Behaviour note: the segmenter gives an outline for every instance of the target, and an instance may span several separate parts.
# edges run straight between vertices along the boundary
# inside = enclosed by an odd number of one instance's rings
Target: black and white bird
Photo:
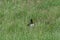
[[[33,19],[30,19],[30,24],[29,22],[28,26],[33,27],[34,26]]]

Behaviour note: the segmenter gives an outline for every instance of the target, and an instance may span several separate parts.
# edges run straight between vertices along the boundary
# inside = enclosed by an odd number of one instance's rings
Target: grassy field
[[[0,40],[60,40],[60,0],[0,0]],[[33,28],[31,28],[28,26],[26,25],[30,22],[28,21],[32,18],[35,24]]]

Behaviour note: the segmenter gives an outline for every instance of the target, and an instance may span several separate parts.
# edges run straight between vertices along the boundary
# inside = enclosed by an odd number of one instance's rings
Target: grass
[[[0,40],[60,40],[60,0],[0,0]],[[31,18],[33,19],[35,24],[36,24],[34,28],[29,28],[31,27],[27,26],[28,23]]]

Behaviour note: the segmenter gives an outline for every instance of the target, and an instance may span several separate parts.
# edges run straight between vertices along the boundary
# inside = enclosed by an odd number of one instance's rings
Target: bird
[[[30,21],[28,25],[28,26],[33,27],[34,25],[33,19],[30,19]]]

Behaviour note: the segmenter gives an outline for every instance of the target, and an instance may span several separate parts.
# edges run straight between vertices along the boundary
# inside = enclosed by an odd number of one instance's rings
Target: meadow
[[[60,40],[60,0],[0,0],[0,40]],[[30,22],[28,21],[32,18],[35,24],[33,28],[29,28],[31,27],[26,25]]]

